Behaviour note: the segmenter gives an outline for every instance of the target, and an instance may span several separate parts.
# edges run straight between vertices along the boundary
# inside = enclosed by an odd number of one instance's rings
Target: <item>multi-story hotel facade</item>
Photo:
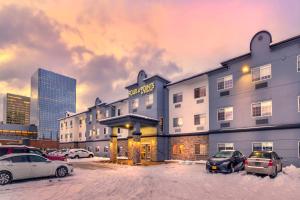
[[[60,125],[70,118],[74,118],[74,122],[79,123],[75,118],[82,114],[85,128],[80,131],[76,129],[73,134],[81,134],[81,140],[75,141],[64,140],[66,132],[61,129],[60,134],[60,141],[63,147],[77,142],[82,147],[89,149],[101,156],[109,156],[114,162],[118,156],[125,156],[134,163],[145,160],[150,161],[160,161],[168,159],[193,160],[205,159],[220,150],[227,149],[238,149],[247,156],[254,150],[275,150],[283,159],[285,164],[293,164],[300,166],[300,77],[300,36],[292,38],[273,44],[271,34],[265,30],[255,34],[250,43],[250,52],[221,63],[221,67],[175,82],[171,82],[160,76],[156,75],[149,77],[143,70],[139,72],[136,83],[126,87],[128,91],[128,98],[109,104],[103,103],[97,98],[95,105],[83,113],[69,116],[60,120]],[[124,134],[118,134],[122,129]],[[71,136],[75,139],[79,137]]]

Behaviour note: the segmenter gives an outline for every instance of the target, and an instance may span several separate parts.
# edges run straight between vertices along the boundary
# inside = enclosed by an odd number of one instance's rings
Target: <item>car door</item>
[[[14,180],[31,178],[32,177],[31,170],[31,166],[27,155],[15,155],[17,156],[13,156],[6,159],[7,163],[4,165],[6,165],[8,170],[12,173],[13,179]]]
[[[29,155],[29,160],[31,164],[31,173],[33,177],[44,177],[54,175],[53,169],[53,165],[52,162],[45,158],[41,156],[37,155]]]
[[[89,154],[87,151],[83,150],[80,151],[81,153],[80,152],[81,156],[79,157],[86,158],[87,158]]]

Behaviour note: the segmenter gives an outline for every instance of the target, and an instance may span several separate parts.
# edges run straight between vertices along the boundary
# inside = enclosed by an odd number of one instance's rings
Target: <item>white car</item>
[[[94,153],[84,149],[73,149],[69,150],[69,152],[68,157],[73,159],[74,158],[90,158],[94,157]]]
[[[73,167],[66,162],[62,161],[51,161],[41,156],[35,154],[27,153],[22,153],[18,154],[8,154],[0,157],[0,185],[4,185],[9,183],[14,180],[28,179],[31,178],[46,177],[53,176],[60,177],[64,177],[72,173],[73,173]]]

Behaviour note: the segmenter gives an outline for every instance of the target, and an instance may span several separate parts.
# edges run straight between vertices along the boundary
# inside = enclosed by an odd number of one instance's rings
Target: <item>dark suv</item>
[[[33,147],[31,147],[23,145],[3,145],[1,146],[0,147],[0,157],[7,154],[16,153],[32,153],[43,156],[44,157],[50,160],[62,160],[62,161],[66,160],[66,158],[62,156],[54,156],[43,153],[42,151],[37,148]]]

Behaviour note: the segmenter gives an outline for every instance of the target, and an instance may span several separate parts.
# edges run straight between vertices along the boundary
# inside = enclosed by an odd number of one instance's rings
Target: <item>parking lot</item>
[[[214,200],[219,199],[284,199],[295,200],[300,198],[300,169],[292,166],[284,168],[284,173],[280,173],[274,180],[267,177],[262,177],[251,175],[247,175],[243,172],[225,175],[223,174],[207,174],[204,164],[186,164],[182,163],[164,164],[152,166],[135,166],[119,165],[85,160],[84,162],[74,162],[75,172],[72,176],[64,178],[50,178],[16,182],[12,184],[0,187],[0,200],[7,200],[35,199],[44,200],[49,199],[53,200],[64,199],[64,200],[73,199],[129,199],[210,199]]]

